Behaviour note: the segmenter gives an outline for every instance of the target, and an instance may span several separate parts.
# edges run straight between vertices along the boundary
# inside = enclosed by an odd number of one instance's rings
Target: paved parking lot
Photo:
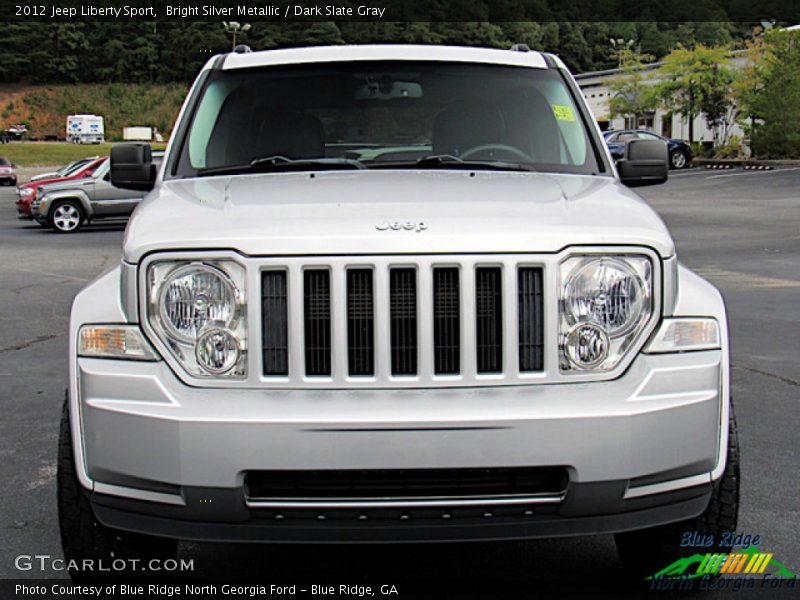
[[[764,547],[791,568],[800,569],[800,506],[798,502],[800,438],[798,423],[800,388],[798,309],[800,298],[800,166],[764,172],[691,170],[675,174],[667,185],[641,191],[667,222],[676,240],[680,259],[719,286],[728,301],[733,343],[733,391],[739,420],[743,460],[741,531],[761,535]],[[119,260],[124,224],[105,223],[65,237],[15,219],[12,189],[0,188],[0,401],[5,416],[0,420],[0,453],[3,485],[0,494],[0,578],[42,576],[14,570],[14,557],[20,554],[59,554],[54,485],[57,428],[66,377],[66,332],[70,300],[84,284]],[[621,571],[610,535],[591,538],[543,540],[530,544],[453,545],[322,548],[289,548],[266,555],[264,547],[185,544],[180,551],[205,575],[221,577],[264,573],[265,564],[282,579],[358,580],[362,577],[387,581],[417,577],[431,579],[473,577],[553,579],[587,578],[613,580]]]

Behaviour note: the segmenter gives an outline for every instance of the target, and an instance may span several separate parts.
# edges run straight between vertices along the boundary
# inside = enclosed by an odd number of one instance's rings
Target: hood
[[[159,185],[135,211],[124,236],[124,259],[136,263],[148,252],[175,249],[234,249],[248,255],[470,253],[556,252],[570,245],[628,244],[649,246],[666,258],[674,253],[673,241],[659,216],[638,196],[617,181],[609,177],[498,172],[369,170],[314,173],[289,173],[172,180]]]
[[[44,187],[44,192],[48,192],[56,190],[67,189],[80,189],[85,186],[87,186],[94,182],[94,179],[90,177],[71,177],[69,178],[61,178],[50,180],[32,182],[26,185],[34,187]]]

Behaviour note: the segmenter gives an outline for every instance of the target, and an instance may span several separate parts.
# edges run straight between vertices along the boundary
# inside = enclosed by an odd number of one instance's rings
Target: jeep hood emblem
[[[380,231],[385,231],[389,230],[396,231],[402,231],[400,230],[422,232],[428,228],[428,224],[423,221],[385,221],[375,225],[375,228]]]

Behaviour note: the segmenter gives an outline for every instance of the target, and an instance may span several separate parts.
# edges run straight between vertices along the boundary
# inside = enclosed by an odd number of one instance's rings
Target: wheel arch
[[[53,209],[60,203],[67,200],[76,200],[80,205],[85,218],[91,218],[94,212],[92,206],[89,196],[83,190],[64,190],[50,193],[43,195],[42,202],[47,201],[47,218],[50,219]]]

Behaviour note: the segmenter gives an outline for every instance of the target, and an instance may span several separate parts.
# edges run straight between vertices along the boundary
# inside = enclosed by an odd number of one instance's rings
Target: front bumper
[[[705,510],[711,487],[711,474],[719,464],[722,350],[678,354],[640,355],[622,377],[612,381],[589,383],[436,389],[308,390],[259,390],[192,388],[180,382],[165,364],[78,358],[77,366],[85,473],[98,519],[110,526],[160,535],[200,539],[294,541],[342,541],[499,539],[621,531],[690,518]],[[406,507],[362,506],[346,510],[331,506],[276,507],[246,498],[245,473],[258,470],[397,469],[565,466],[570,476],[565,495],[553,502],[505,505]]]

